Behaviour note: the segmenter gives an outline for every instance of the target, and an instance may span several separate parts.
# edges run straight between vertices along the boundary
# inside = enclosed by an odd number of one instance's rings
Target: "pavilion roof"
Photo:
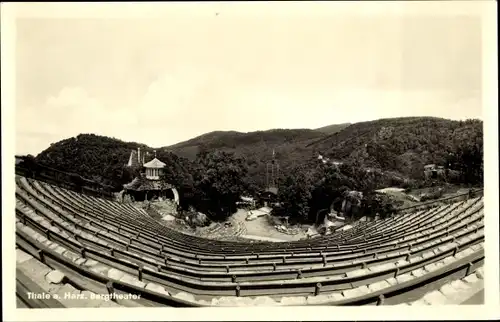
[[[162,168],[166,166],[166,164],[162,162],[155,157],[154,159],[144,164],[144,167],[149,168]]]

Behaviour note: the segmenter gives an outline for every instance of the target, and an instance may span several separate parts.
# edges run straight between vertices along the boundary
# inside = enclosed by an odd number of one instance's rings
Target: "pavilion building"
[[[124,195],[129,195],[133,200],[138,201],[151,200],[155,198],[160,199],[173,199],[179,205],[179,199],[177,191],[174,186],[163,179],[164,169],[166,164],[157,159],[156,154],[154,159],[146,163],[142,163],[142,170],[139,176],[137,177],[130,183],[123,185],[124,191]],[[138,150],[137,156],[139,160],[138,164],[140,166],[144,157]],[[131,160],[135,159],[134,150],[131,156]]]

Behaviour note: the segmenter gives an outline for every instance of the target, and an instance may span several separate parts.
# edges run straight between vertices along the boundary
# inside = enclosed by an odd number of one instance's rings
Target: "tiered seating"
[[[324,304],[339,305],[401,302],[409,291],[414,292],[424,284],[437,283],[446,276],[470,274],[483,263],[484,253],[483,198],[478,197],[387,219],[361,223],[348,230],[313,239],[282,243],[263,242],[249,243],[211,240],[184,234],[169,228],[142,210],[129,205],[92,197],[26,178],[16,177],[16,210],[17,243],[19,247],[54,268],[60,269],[83,290],[99,293],[133,292],[141,295],[140,305],[196,306],[211,305],[251,305]],[[268,302],[258,301],[262,296],[269,296]]]

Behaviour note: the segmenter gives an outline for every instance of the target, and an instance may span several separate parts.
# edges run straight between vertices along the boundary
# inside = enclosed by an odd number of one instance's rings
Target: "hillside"
[[[321,132],[325,134],[333,134],[339,132],[352,124],[350,123],[342,123],[340,124],[334,124],[330,125],[315,129],[317,131]]]
[[[205,149],[209,150],[218,149],[228,150],[245,155],[247,150],[253,151],[260,150],[262,154],[268,153],[265,158],[269,158],[272,154],[272,149],[276,149],[290,145],[301,144],[305,145],[315,139],[323,138],[324,133],[308,129],[273,129],[266,131],[258,131],[245,133],[233,131],[215,131],[194,138],[165,148],[179,155],[190,159],[194,159],[198,151]]]
[[[436,164],[446,166],[450,155],[455,151],[457,146],[468,142],[478,145],[482,154],[483,122],[478,120],[456,121],[430,117],[410,117],[406,118],[393,118],[352,124],[339,132],[325,137],[315,142],[309,143],[307,147],[335,160],[349,160],[366,166],[388,170],[394,170],[409,176],[418,177],[425,164]]]
[[[452,161],[450,158],[458,146],[469,144],[479,152],[482,161],[482,122],[477,120],[458,121],[429,117],[408,117],[387,119],[351,124],[334,125],[314,130],[308,129],[277,129],[244,133],[233,131],[219,131],[211,132],[177,144],[157,149],[159,158],[166,162],[173,177],[177,173],[189,174],[192,161],[200,151],[220,150],[233,153],[246,159],[250,181],[261,186],[266,183],[266,162],[270,161],[274,150],[275,158],[279,161],[281,174],[300,164],[311,164],[321,154],[335,160],[354,163],[364,168],[374,168],[398,173],[404,177],[423,179],[423,165],[431,163],[446,165]],[[131,151],[139,148],[152,152],[152,148],[136,142],[124,142],[116,139],[90,134],[84,134],[52,144],[37,156],[36,160],[45,165],[64,171],[75,172],[85,177],[107,184],[119,186],[131,179],[134,173],[128,173],[122,166],[127,163]],[[325,134],[324,131],[329,132],[343,128],[332,134]]]
[[[113,138],[91,134],[82,134],[51,144],[48,148],[37,155],[35,160],[40,164],[62,171],[76,173],[86,178],[105,184],[111,185],[120,188],[122,184],[127,183],[132,180],[136,173],[124,167],[128,162],[131,150],[136,150],[140,147],[143,151],[150,152],[147,161],[153,158],[153,150],[146,145],[134,142],[126,142]],[[184,169],[190,165],[186,160],[183,160],[174,154],[164,151],[158,151],[158,157],[168,164],[170,169],[169,175],[173,177],[175,173],[189,173],[189,169]]]
[[[256,183],[261,184],[265,182],[265,163],[271,158],[273,149],[283,172],[293,166],[309,162],[321,154],[333,160],[352,162],[361,166],[396,172],[406,177],[423,180],[423,165],[430,164],[447,165],[451,153],[464,141],[477,142],[482,152],[482,122],[477,120],[457,121],[432,117],[407,117],[386,119],[350,124],[338,124],[314,130],[274,130],[245,133],[235,132],[212,132],[169,147],[168,149],[181,156],[192,159],[200,149],[212,150],[220,149],[238,154],[246,158],[250,167],[249,173],[253,176]],[[340,130],[331,134],[325,134],[321,131],[334,131]]]
[[[245,133],[230,131],[225,132],[219,131],[209,133],[175,145],[164,148],[182,157],[194,160],[197,153],[204,150],[207,151],[220,150],[233,153],[246,159],[248,164],[250,181],[259,186],[265,185],[266,181],[266,163],[272,159],[273,152],[281,167],[284,171],[294,165],[304,163],[317,156],[306,146],[310,143],[322,138],[325,134],[318,131],[307,129],[273,129],[266,131],[260,131]]]

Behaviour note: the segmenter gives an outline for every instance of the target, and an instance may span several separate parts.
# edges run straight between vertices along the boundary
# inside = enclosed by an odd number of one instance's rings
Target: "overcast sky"
[[[39,153],[53,142],[83,133],[94,133],[147,144],[154,147],[170,145],[210,131],[221,130],[253,131],[274,128],[315,128],[331,124],[404,116],[434,116],[454,119],[481,118],[481,21],[479,16],[447,14],[445,5],[437,16],[409,11],[404,15],[391,13],[372,15],[357,11],[348,15],[336,14],[333,2],[331,8],[310,6],[308,10],[297,10],[292,14],[283,14],[286,4],[274,6],[261,4],[260,10],[233,10],[230,6],[206,7],[167,11],[148,19],[133,18],[97,19],[18,19],[16,26],[16,154]]]

